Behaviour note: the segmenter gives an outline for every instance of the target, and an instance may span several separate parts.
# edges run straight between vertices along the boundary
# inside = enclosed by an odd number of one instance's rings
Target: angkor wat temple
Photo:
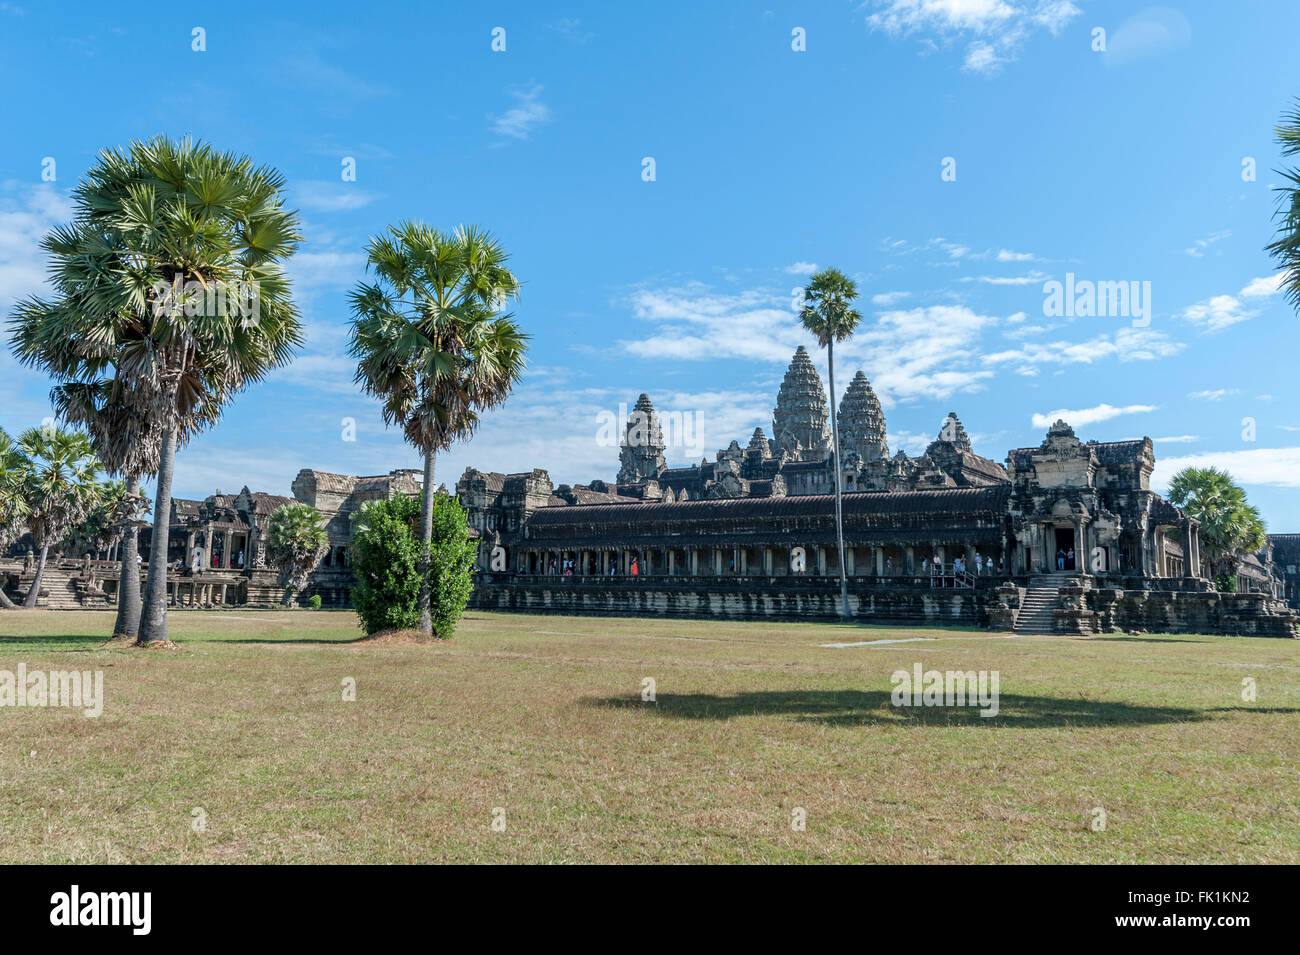
[[[1196,521],[1149,488],[1155,461],[1152,441],[1082,442],[1066,422],[1055,422],[1038,446],[1010,450],[1002,464],[978,455],[955,412],[920,456],[889,452],[882,406],[860,370],[838,405],[843,487],[844,556],[853,616],[861,622],[955,624],[1028,632],[1093,633],[1120,629],[1300,636],[1300,534],[1273,535],[1264,551],[1240,562],[1235,593],[1220,593],[1208,578]],[[490,609],[612,614],[835,619],[840,611],[833,461],[826,392],[803,347],[795,353],[777,396],[770,438],[757,428],[743,449],[737,441],[695,466],[668,468],[659,414],[642,393],[624,428],[617,481],[555,486],[543,469],[507,474],[466,469],[454,488],[480,546],[473,606]],[[351,581],[351,514],[367,500],[421,492],[422,473],[410,470],[360,477],[303,469],[292,482],[292,499],[250,490],[172,502],[169,592],[176,607],[274,604],[282,593],[277,573],[265,563],[266,522],[279,504],[298,500],[322,511],[331,546],[301,599],[319,594],[327,606],[346,606]],[[111,552],[104,561],[53,559],[47,567],[44,606],[106,606],[116,591],[118,567]],[[19,593],[31,581],[30,561],[0,560]],[[202,573],[188,569],[196,547],[202,555]]]
[[[882,406],[860,370],[838,406],[843,486],[844,557],[856,619],[977,624],[1024,631],[1081,632],[1122,629],[1223,631],[1297,636],[1300,589],[1295,564],[1275,564],[1271,547],[1241,563],[1237,595],[1219,594],[1207,578],[1196,520],[1149,489],[1155,462],[1152,440],[1084,443],[1064,421],[1054,423],[1039,446],[1010,450],[1003,465],[977,454],[955,412],[920,456],[890,455]],[[481,541],[476,607],[599,613],[815,617],[837,616],[839,563],[834,518],[834,474],[826,392],[805,348],[798,348],[778,392],[770,438],[757,428],[743,449],[737,441],[694,467],[668,468],[660,420],[649,397],[642,393],[626,425],[617,481],[554,486],[545,470],[505,474],[466,469],[455,491]]]

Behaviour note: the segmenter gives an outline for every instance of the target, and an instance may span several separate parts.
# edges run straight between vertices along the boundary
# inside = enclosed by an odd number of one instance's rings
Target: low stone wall
[[[609,578],[479,574],[470,604],[473,609],[584,615],[707,617],[727,619],[839,619],[839,587],[837,578],[733,577],[675,579],[671,577]],[[977,589],[932,589],[923,578],[863,578],[849,580],[850,609],[855,619],[872,622],[943,626],[984,626],[987,621],[985,606],[990,602],[992,580]]]
[[[1280,600],[1263,594],[1230,594],[1213,592],[1100,589],[1082,589],[1077,596],[1082,604],[1081,610],[1091,614],[1091,629],[1082,629],[1078,632],[1108,632],[1136,630],[1175,633],[1206,633],[1291,638],[1300,638],[1300,615]],[[1086,627],[1088,618],[1081,618],[1080,623]]]

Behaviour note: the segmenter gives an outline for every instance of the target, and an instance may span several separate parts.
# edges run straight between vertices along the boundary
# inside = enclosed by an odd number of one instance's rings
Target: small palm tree
[[[215,421],[233,396],[289,361],[303,334],[283,266],[302,239],[298,215],[283,206],[284,177],[270,167],[256,167],[249,158],[187,139],[177,142],[160,137],[102,153],[73,193],[75,222],[49,236],[53,281],[63,297],[50,308],[70,339],[84,343],[84,352],[64,368],[65,376],[93,390],[75,399],[89,420],[102,421],[106,431],[127,423],[136,428],[130,442],[157,443],[153,533],[139,629],[140,644],[167,641],[166,583],[171,493],[176,450],[197,430]],[[152,453],[131,464],[109,453],[110,463],[127,476],[152,473]]]
[[[1293,308],[1300,310],[1300,169],[1290,168],[1279,172],[1287,184],[1276,187],[1278,202],[1274,218],[1279,222],[1275,240],[1265,248],[1276,261],[1282,274],[1280,286]],[[1284,115],[1281,122],[1275,129],[1276,140],[1281,145],[1283,156],[1289,157],[1300,154],[1300,100],[1297,100],[1290,112]]]
[[[309,578],[328,549],[328,542],[322,515],[314,508],[305,504],[286,504],[279,507],[271,516],[268,523],[267,556],[280,572],[285,591],[282,601],[283,606],[292,606],[294,595],[306,587]]]
[[[29,509],[23,489],[24,459],[21,452],[8,434],[0,428],[0,555],[4,554],[8,548],[25,530],[24,522]],[[0,608],[15,609],[15,605],[3,590],[3,580],[0,580]]]
[[[819,344],[827,349],[830,414],[831,419],[835,481],[836,523],[840,571],[841,617],[847,619],[850,615],[847,591],[847,579],[843,537],[842,504],[842,478],[836,414],[836,394],[834,384],[833,345],[851,337],[862,317],[852,306],[858,294],[856,284],[837,269],[829,268],[813,275],[805,288],[803,305],[800,315],[804,327],[817,337]]]
[[[1248,504],[1245,493],[1228,471],[1212,468],[1186,468],[1176,474],[1170,484],[1169,499],[1200,523],[1200,539],[1205,545],[1213,577],[1234,576],[1242,557],[1260,552],[1267,544],[1266,530],[1257,508]]]
[[[382,400],[385,423],[402,427],[406,439],[424,455],[423,503],[421,513],[420,630],[432,634],[429,550],[433,527],[433,499],[436,454],[457,440],[468,438],[477,427],[480,413],[504,402],[523,371],[527,337],[502,308],[518,294],[519,282],[506,266],[508,256],[498,241],[483,230],[465,226],[448,235],[419,222],[403,222],[367,244],[367,264],[376,281],[360,283],[350,296],[354,317],[349,351],[358,361],[356,379],[366,392]]]
[[[36,606],[50,548],[61,543],[71,531],[91,514],[102,496],[102,486],[98,480],[101,465],[94,456],[89,439],[84,434],[49,427],[29,429],[20,436],[17,445],[22,457],[19,465],[21,489],[26,501],[25,526],[38,553],[35,576],[23,605],[29,608]]]

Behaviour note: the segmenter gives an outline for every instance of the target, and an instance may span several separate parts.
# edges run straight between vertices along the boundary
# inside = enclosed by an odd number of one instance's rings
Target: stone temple
[[[1054,423],[1037,446],[1010,450],[1001,464],[978,454],[957,414],[951,412],[920,456],[889,452],[883,408],[861,370],[851,380],[837,407],[842,466],[845,558],[852,614],[861,621],[988,626],[1020,632],[1093,633],[1120,629],[1300,636],[1300,534],[1274,534],[1261,554],[1247,556],[1239,568],[1236,594],[1219,593],[1207,578],[1196,520],[1149,489],[1155,461],[1152,441],[1083,442],[1064,420]],[[555,486],[542,468],[506,474],[467,468],[454,487],[480,549],[472,606],[488,609],[614,614],[834,619],[840,608],[828,396],[806,350],[797,349],[777,393],[769,437],[761,427],[696,465],[670,468],[659,414],[647,394],[640,395],[622,433],[616,481]],[[178,607],[275,603],[283,591],[265,560],[266,522],[279,504],[299,500],[322,511],[331,545],[302,599],[318,594],[327,606],[346,606],[350,584],[351,514],[367,500],[421,493],[422,473],[411,469],[361,477],[304,469],[293,479],[291,499],[249,490],[171,503],[171,558],[183,566],[196,547],[203,553],[203,573],[178,570],[168,589]],[[117,562],[52,559],[46,572],[48,606],[104,606],[116,593]],[[29,564],[12,556],[0,564],[15,593],[31,580]]]

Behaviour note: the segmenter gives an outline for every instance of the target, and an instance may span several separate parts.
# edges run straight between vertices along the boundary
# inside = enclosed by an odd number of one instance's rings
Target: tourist
[[[202,570],[203,560],[203,549],[196,545],[193,550],[191,556],[191,571],[192,575],[200,575]]]
[[[1067,551],[1066,560],[1066,568],[1070,570],[1075,570],[1075,555],[1072,547]]]
[[[976,576],[982,576],[984,571],[984,557],[976,551],[975,560],[975,572]]]
[[[893,572],[892,558],[887,556],[885,563],[885,571],[887,576],[892,576]]]
[[[1057,561],[1057,569],[1064,572],[1066,565],[1065,566],[1066,557],[1064,550],[1058,548],[1056,557]]]
[[[630,567],[630,576],[639,576],[639,567],[637,559],[634,557],[632,560]]]

